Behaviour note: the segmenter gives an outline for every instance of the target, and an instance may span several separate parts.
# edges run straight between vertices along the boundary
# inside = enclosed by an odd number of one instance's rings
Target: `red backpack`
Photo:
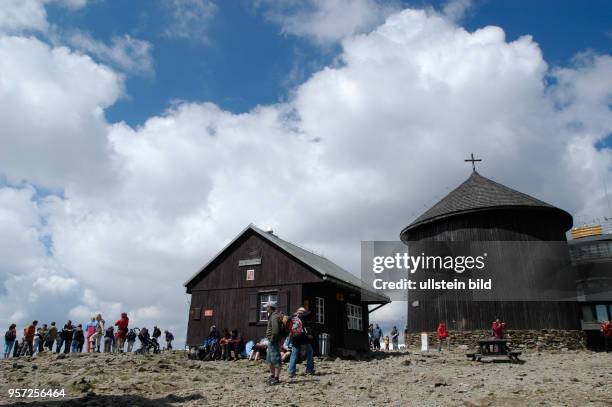
[[[293,338],[300,336],[305,333],[304,332],[304,327],[302,322],[300,318],[296,316],[295,315],[292,319],[291,317],[290,336]]]

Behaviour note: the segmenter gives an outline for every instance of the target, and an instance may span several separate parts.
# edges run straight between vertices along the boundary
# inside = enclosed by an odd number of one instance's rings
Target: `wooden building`
[[[497,275],[501,279],[515,279],[524,284],[538,283],[560,277],[565,278],[574,287],[575,277],[567,247],[566,232],[571,228],[573,220],[570,214],[546,203],[481,176],[475,169],[467,180],[401,231],[400,238],[410,249],[429,242],[485,242],[498,245],[497,254],[515,262],[516,267],[507,268],[502,271],[513,275]],[[455,330],[470,330],[489,329],[492,320],[497,317],[504,319],[512,329],[541,329],[545,328],[580,329],[577,301],[507,301],[472,301],[466,298],[468,294],[464,291],[442,297],[412,296],[408,302],[408,329],[412,332],[433,331],[440,320],[445,320],[449,328]],[[530,242],[561,248],[557,268],[544,271],[538,269],[538,263],[533,261],[539,253],[507,252],[509,245],[504,242],[521,245],[527,252],[537,245]],[[567,273],[561,276],[541,274]]]
[[[316,337],[323,333],[330,334],[331,349],[363,350],[368,348],[369,305],[376,304],[383,305],[390,302],[389,298],[370,289],[357,277],[325,258],[284,240],[273,234],[249,225],[218,254],[185,284],[187,293],[191,295],[187,337],[187,346],[197,346],[202,343],[211,326],[215,325],[220,329],[237,329],[245,340],[259,339],[265,336],[267,317],[263,304],[269,301],[276,301],[281,312],[291,315],[300,305],[315,313],[314,333]]]

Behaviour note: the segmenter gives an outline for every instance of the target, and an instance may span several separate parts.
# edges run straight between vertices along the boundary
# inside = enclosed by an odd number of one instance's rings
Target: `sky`
[[[180,343],[185,335],[189,299],[182,284],[249,223],[275,230],[280,237],[304,245],[358,274],[360,240],[396,240],[402,228],[469,176],[471,167],[462,161],[472,153],[485,160],[478,166],[481,174],[570,211],[578,224],[612,216],[607,191],[612,193],[612,5],[606,1],[503,1],[253,0],[171,0],[163,1],[59,0],[2,0],[0,10],[0,206],[0,324],[73,319],[82,323],[97,311],[111,320],[126,310],[138,326],[157,324],[174,332]],[[405,305],[396,302],[371,315],[385,329],[405,323]]]

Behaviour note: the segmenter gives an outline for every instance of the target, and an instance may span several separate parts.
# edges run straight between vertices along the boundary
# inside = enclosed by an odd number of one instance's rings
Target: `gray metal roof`
[[[501,208],[543,208],[561,212],[564,217],[569,218],[570,224],[567,228],[571,227],[571,216],[566,212],[547,203],[482,176],[474,170],[470,177],[405,228],[403,232],[434,220],[441,219],[458,214],[478,210]]]
[[[185,287],[200,274],[211,262],[228,248],[233,243],[248,230],[253,231],[277,247],[305,264],[321,275],[325,281],[326,280],[340,284],[347,284],[353,288],[361,290],[362,294],[367,294],[368,298],[363,301],[371,301],[390,302],[389,298],[371,288],[358,277],[347,271],[328,259],[305,249],[291,242],[284,240],[273,234],[260,229],[251,223],[216,256],[187,282],[185,283]]]

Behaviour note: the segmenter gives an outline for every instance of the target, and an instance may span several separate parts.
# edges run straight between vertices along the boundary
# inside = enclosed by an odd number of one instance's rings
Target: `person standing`
[[[172,350],[172,342],[174,339],[174,337],[172,333],[167,330],[165,330],[165,334],[166,348],[168,350]]]
[[[407,325],[404,330],[404,341],[405,349],[408,350],[409,340],[409,333]]]
[[[266,383],[269,385],[275,385],[280,383],[281,363],[281,335],[281,315],[276,311],[276,302],[268,302],[266,308],[268,319],[266,333],[266,337],[269,342],[266,355],[266,362],[269,366],[270,372],[270,376]]]
[[[94,338],[92,341],[92,337],[95,333],[96,329],[96,324],[95,316],[92,316],[90,320],[85,326],[84,331],[85,329],[86,341],[87,341],[86,348],[86,352],[89,353],[93,351],[93,347],[91,345],[95,340]]]
[[[53,346],[57,337],[58,332],[57,329],[55,321],[51,322],[50,326],[45,336],[45,342],[44,346],[48,351],[53,352]]]
[[[4,358],[8,358],[15,343],[17,336],[16,324],[12,323],[9,327],[5,334]]]
[[[129,319],[126,312],[122,312],[120,319],[116,321],[115,326],[117,326],[116,341],[116,348],[117,352],[121,353],[123,352],[125,339],[128,331]]]
[[[68,320],[63,329],[64,352],[66,354],[70,352],[70,348],[72,343],[74,331],[75,328],[72,323],[71,320]]]
[[[106,329],[106,330],[104,338],[104,351],[105,353],[109,353],[113,350],[115,342],[114,332],[114,328],[115,327],[111,326]]]
[[[292,348],[288,368],[288,374],[290,378],[295,377],[297,361],[299,354],[304,350],[306,357],[306,374],[315,375],[314,354],[312,343],[314,338],[310,331],[310,324],[313,316],[312,312],[307,311],[304,307],[299,307],[291,320],[290,337]]]
[[[448,333],[444,321],[441,321],[438,326],[437,331],[438,345],[438,349],[437,347],[438,352],[441,352],[442,348],[442,344],[445,340],[447,342],[446,343],[448,351],[450,351],[450,342],[448,337]]]
[[[44,349],[45,339],[48,331],[48,327],[47,324],[43,324],[42,328],[41,329],[39,339],[37,343],[38,347],[38,351],[39,353],[43,351]]]
[[[72,340],[71,351],[74,353],[81,353],[83,349],[84,341],[85,340],[84,333],[82,326],[82,324],[78,324],[75,330],[74,331],[73,339]]]
[[[95,319],[96,323],[95,332],[93,336],[95,344],[95,352],[100,352],[100,347],[105,331],[105,321],[102,317],[101,314],[97,314]]]
[[[374,329],[373,324],[369,324],[368,329],[369,349],[373,349],[373,331]]]
[[[396,326],[393,326],[393,328],[391,332],[391,336],[392,350],[396,351],[399,350],[399,332]]]
[[[375,350],[380,350],[380,342],[383,336],[383,333],[380,327],[376,324],[374,329],[373,332],[373,346]]]
[[[499,339],[499,340],[503,339],[504,335],[504,331],[506,328],[507,324],[503,322],[502,323],[498,317],[492,324],[492,332],[495,339]]]
[[[128,346],[127,347],[127,352],[132,352],[134,344],[136,340],[137,336],[133,329],[130,329],[126,336]]]
[[[609,352],[611,347],[612,347],[612,324],[609,320],[604,320],[601,325],[601,330],[603,335],[604,343],[604,351]]]
[[[24,329],[24,338],[26,349],[25,348],[25,353],[31,356],[35,355],[34,354],[34,349],[33,345],[34,337],[36,333],[36,327],[38,323],[38,321],[34,320],[31,325],[30,325]]]

